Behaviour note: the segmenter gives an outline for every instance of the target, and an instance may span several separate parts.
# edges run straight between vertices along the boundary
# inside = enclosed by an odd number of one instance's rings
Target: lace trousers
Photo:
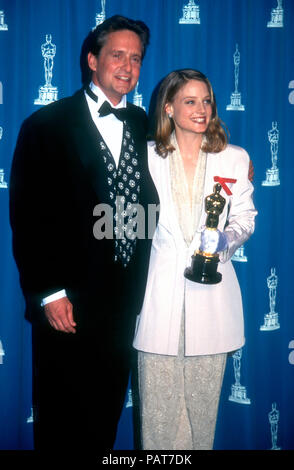
[[[184,329],[182,325],[178,356],[171,356],[147,353],[138,351],[138,370],[140,401],[141,430],[142,448],[146,450],[211,450],[213,446],[217,414],[227,355],[226,353],[213,355],[184,357]]]

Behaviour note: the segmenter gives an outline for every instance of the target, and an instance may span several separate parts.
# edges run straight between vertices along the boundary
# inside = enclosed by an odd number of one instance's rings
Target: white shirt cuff
[[[42,299],[41,306],[43,306],[53,301],[57,300],[61,298],[66,297],[67,294],[66,293],[65,289],[64,289]]]

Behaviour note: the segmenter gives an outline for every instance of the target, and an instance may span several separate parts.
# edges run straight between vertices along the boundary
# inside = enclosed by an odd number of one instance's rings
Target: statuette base
[[[222,273],[217,272],[217,268],[219,260],[218,254],[210,256],[205,256],[199,252],[192,256],[192,260],[191,267],[185,268],[184,276],[191,281],[200,283],[205,284],[216,284],[222,281]]]
[[[263,186],[276,186],[280,185],[279,172],[280,171],[276,168],[271,168],[266,171],[266,181],[265,179],[262,183]]]
[[[34,100],[34,104],[39,105],[46,105],[58,100],[58,91],[57,87],[53,87],[53,86],[50,87],[45,85],[39,88],[39,98],[38,98]]]
[[[246,389],[244,386],[237,384],[233,384],[231,388],[231,394],[229,397],[229,401],[231,401],[242,404],[251,404],[251,400],[248,398],[247,397]]]

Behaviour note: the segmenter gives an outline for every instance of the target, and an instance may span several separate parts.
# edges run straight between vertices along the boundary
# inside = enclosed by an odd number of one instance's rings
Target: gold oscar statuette
[[[217,252],[211,253],[206,251],[206,247],[201,244],[200,249],[195,251],[195,252],[192,256],[192,260],[191,267],[186,268],[184,274],[186,278],[192,281],[204,284],[216,284],[220,282],[223,276],[217,270],[219,260],[219,256]],[[205,198],[205,210],[207,214],[206,225],[205,231],[217,231],[219,221],[219,217],[223,210],[226,201],[220,194],[221,186],[218,182],[214,187],[213,193]]]

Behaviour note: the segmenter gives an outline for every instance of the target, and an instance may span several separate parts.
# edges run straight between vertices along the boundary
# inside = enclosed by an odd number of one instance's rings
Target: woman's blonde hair
[[[168,115],[165,108],[168,103],[172,103],[177,92],[186,84],[191,80],[197,80],[205,83],[208,89],[211,101],[212,111],[211,119],[205,133],[206,141],[201,149],[206,152],[217,153],[223,150],[226,146],[228,142],[228,129],[224,130],[224,125],[218,116],[214,93],[211,84],[205,75],[198,71],[193,69],[180,69],[172,72],[164,78],[160,86],[157,98],[155,113],[155,135],[156,149],[159,155],[165,157],[175,149],[170,142],[170,137],[175,127],[172,119]]]

